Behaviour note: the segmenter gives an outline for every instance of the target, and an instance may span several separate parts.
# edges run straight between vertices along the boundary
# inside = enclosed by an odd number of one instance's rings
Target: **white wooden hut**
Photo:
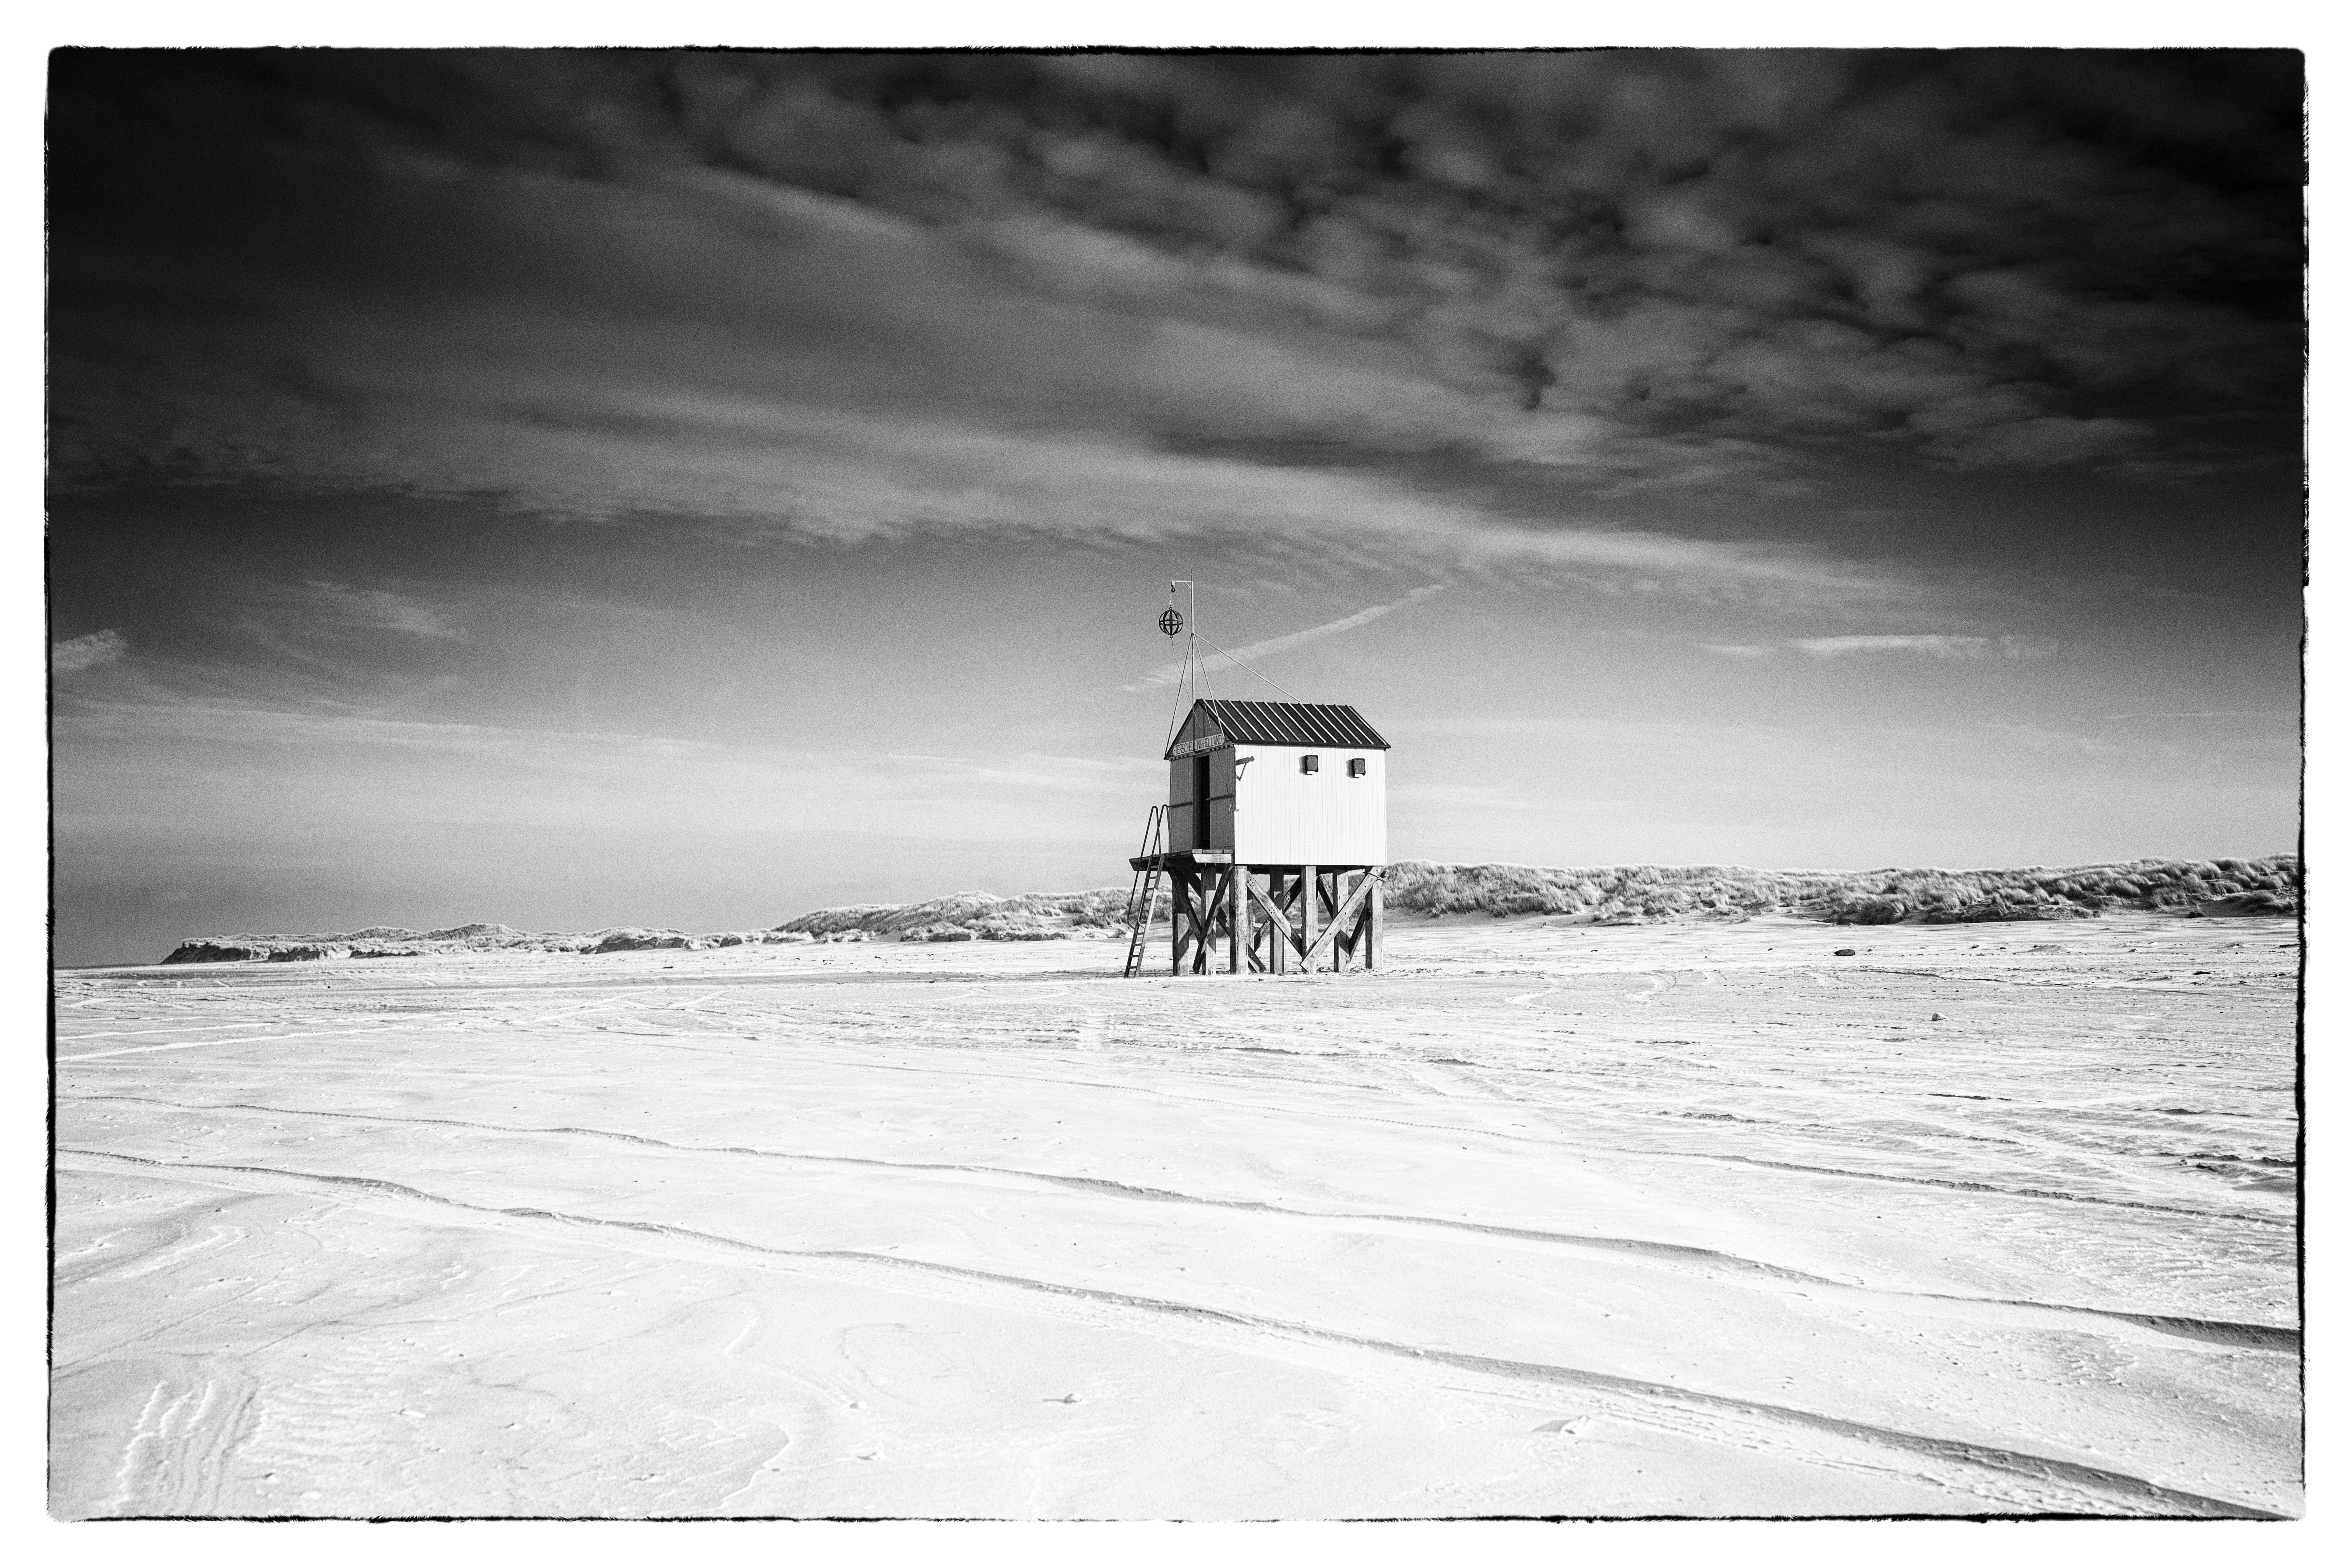
[[[1160,878],[1170,885],[1173,913],[1171,963],[1176,973],[1377,965],[1381,922],[1381,882],[1388,859],[1385,795],[1388,743],[1351,705],[1201,699],[1190,710],[1167,751],[1169,787],[1157,834],[1136,859],[1139,916],[1148,916]],[[1129,973],[1140,970],[1143,924],[1139,917],[1130,944]],[[1224,949],[1222,966],[1211,955],[1218,945]]]

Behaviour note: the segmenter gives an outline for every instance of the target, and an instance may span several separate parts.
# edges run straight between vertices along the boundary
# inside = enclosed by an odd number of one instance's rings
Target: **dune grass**
[[[1105,888],[1072,893],[1033,893],[1006,897],[980,892],[961,892],[918,903],[855,905],[818,910],[786,922],[777,931],[835,941],[851,933],[915,942],[980,940],[1014,941],[1112,935],[1124,929],[1129,891],[1124,888]]]
[[[1467,914],[1567,916],[1601,923],[1744,918],[1779,913],[1843,924],[1938,923],[2084,918],[2122,909],[2187,914],[2297,913],[2301,904],[2302,864],[2295,855],[2252,859],[2185,860],[2147,859],[2074,867],[1994,869],[1892,868],[1870,871],[1767,871],[1748,868],[1632,866],[1575,869],[1506,865],[1454,866],[1403,861],[1391,870],[1385,900],[1391,912],[1433,916]]]

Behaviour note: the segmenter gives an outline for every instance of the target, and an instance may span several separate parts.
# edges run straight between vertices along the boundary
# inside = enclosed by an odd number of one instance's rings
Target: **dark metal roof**
[[[1390,750],[1390,745],[1351,705],[1203,699],[1197,700],[1186,724],[1179,729],[1178,741],[1204,728],[1218,730],[1231,742],[1330,747],[1344,750]],[[1166,755],[1175,754],[1172,742]]]

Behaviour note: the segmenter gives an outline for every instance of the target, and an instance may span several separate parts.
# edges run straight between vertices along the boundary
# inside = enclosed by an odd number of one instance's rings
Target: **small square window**
[[[1366,776],[1368,769],[1366,758],[1350,758],[1348,764],[1348,774],[1351,777],[1361,777]]]
[[[1319,772],[1319,755],[1308,753],[1302,756],[1300,762],[1302,773],[1316,773]]]

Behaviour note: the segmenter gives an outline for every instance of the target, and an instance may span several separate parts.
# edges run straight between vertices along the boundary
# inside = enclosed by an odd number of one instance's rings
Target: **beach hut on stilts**
[[[1171,973],[1180,975],[1376,969],[1382,934],[1382,883],[1388,865],[1385,793],[1388,742],[1354,707],[1346,704],[1220,699],[1202,694],[1185,710],[1181,708],[1163,754],[1169,770],[1166,797],[1149,811],[1140,852],[1133,858],[1127,975],[1146,972],[1148,935],[1163,888],[1169,900]],[[1171,602],[1160,628],[1173,637],[1188,626]],[[1195,659],[1189,643],[1182,669]]]

